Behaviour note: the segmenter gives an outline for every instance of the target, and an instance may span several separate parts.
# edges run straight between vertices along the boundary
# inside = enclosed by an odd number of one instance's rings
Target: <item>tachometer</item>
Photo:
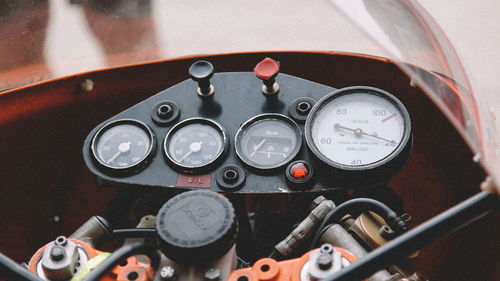
[[[236,135],[235,142],[236,153],[242,161],[252,167],[263,169],[273,169],[284,165],[294,158],[300,149],[302,142],[302,134],[298,125],[292,119],[280,114],[263,114],[254,117],[247,121],[241,126]]]
[[[380,89],[369,87],[349,87],[337,91],[325,97],[314,106],[309,115],[305,127],[307,144],[316,157],[334,168],[349,171],[360,171],[368,173],[379,173],[371,176],[377,178],[385,178],[386,174],[393,174],[394,170],[399,170],[408,157],[411,146],[411,124],[408,112],[402,103],[392,95]],[[379,167],[389,167],[386,169],[374,169]]]
[[[146,165],[155,147],[155,138],[153,133],[149,127],[143,123],[136,120],[126,119],[121,119],[107,124],[96,133],[92,141],[91,148],[93,158],[102,169],[111,172],[125,172],[138,171]]]
[[[164,153],[171,165],[184,171],[193,172],[200,172],[209,168],[218,160],[219,160],[228,147],[228,140],[224,129],[217,123],[208,119],[198,118],[191,118],[183,121],[174,126],[167,134],[164,141]]]

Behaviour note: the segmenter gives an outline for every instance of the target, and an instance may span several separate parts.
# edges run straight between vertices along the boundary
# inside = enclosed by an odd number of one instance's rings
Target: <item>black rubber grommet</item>
[[[244,184],[246,179],[246,175],[244,171],[241,167],[234,165],[228,165],[219,169],[216,178],[217,185],[224,191],[236,191],[240,189]]]
[[[316,102],[317,101],[312,98],[308,97],[302,97],[293,101],[289,108],[289,116],[293,119],[298,122],[305,122],[309,113]]]
[[[152,119],[157,125],[164,126],[171,124],[179,118],[180,114],[180,110],[178,106],[175,102],[166,100],[167,101],[162,101],[157,103],[153,108],[151,114]]]

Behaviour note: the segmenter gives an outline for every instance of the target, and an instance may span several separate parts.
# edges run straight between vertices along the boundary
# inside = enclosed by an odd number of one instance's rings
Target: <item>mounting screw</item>
[[[86,79],[81,82],[80,87],[83,92],[89,92],[93,90],[94,88],[94,82],[90,79]]]
[[[205,273],[204,277],[206,281],[216,281],[220,280],[221,274],[220,270],[216,268],[211,268]]]
[[[160,270],[160,274],[159,274],[161,279],[167,281],[172,281],[176,279],[176,276],[174,268],[170,266],[165,266]]]
[[[60,236],[55,239],[55,243],[56,245],[65,246],[67,243],[68,242],[66,237],[64,236]]]
[[[323,244],[320,248],[320,253],[325,254],[330,254],[330,256],[333,252],[333,248],[332,245],[328,244]]]

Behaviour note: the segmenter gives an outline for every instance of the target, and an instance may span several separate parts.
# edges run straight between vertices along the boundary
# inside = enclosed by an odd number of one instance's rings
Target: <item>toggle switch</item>
[[[209,97],[213,95],[215,91],[214,86],[210,83],[210,79],[214,73],[214,67],[210,62],[206,61],[197,61],[190,66],[189,71],[189,77],[198,83],[198,87],[197,92],[199,96],[204,97]]]
[[[253,70],[256,76],[263,81],[262,90],[263,94],[271,96],[278,94],[279,90],[279,86],[275,79],[279,72],[279,66],[280,66],[279,62],[274,60],[270,58],[266,58],[258,63]]]

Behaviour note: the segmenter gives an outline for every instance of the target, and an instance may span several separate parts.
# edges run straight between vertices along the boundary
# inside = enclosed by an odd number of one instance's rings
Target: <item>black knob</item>
[[[229,200],[215,192],[203,190],[196,190],[182,193],[172,198],[160,209],[156,219],[156,225],[159,238],[160,249],[167,257],[180,264],[204,264],[212,262],[225,255],[231,248],[235,242],[237,234],[237,224],[233,207]]]
[[[214,86],[210,83],[210,79],[214,73],[214,67],[210,62],[206,61],[197,61],[190,66],[189,70],[189,74],[190,78],[197,82],[198,82],[198,87],[197,91],[199,95],[204,97],[213,95],[214,91]]]

